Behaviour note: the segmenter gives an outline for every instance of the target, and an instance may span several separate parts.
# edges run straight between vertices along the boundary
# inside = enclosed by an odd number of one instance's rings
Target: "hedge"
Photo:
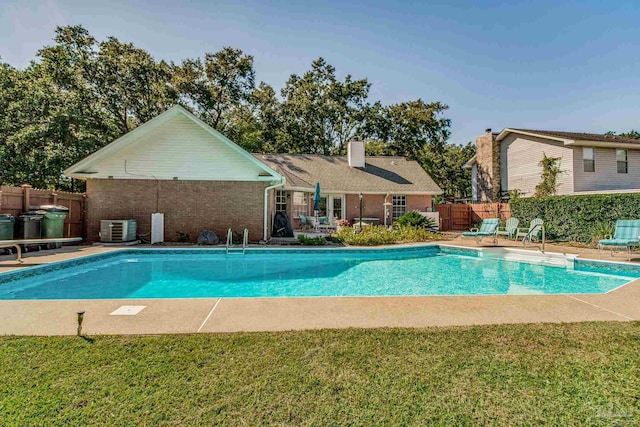
[[[537,217],[544,220],[546,234],[549,239],[585,242],[590,242],[599,234],[598,230],[608,227],[612,230],[616,219],[640,219],[640,193],[630,193],[628,194],[604,194],[594,195],[537,197],[515,199],[510,201],[511,216],[520,219],[520,227],[527,226],[531,220]]]

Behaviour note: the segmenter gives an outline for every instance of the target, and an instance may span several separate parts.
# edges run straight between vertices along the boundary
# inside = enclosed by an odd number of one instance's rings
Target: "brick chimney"
[[[478,185],[478,197],[480,201],[498,201],[500,197],[500,144],[489,127],[483,135],[476,138],[477,179]]]

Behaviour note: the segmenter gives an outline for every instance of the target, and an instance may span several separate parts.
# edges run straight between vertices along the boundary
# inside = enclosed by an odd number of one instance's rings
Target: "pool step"
[[[573,268],[574,260],[578,255],[572,254],[554,253],[508,248],[482,248],[480,254],[482,257],[535,264],[562,267]]]

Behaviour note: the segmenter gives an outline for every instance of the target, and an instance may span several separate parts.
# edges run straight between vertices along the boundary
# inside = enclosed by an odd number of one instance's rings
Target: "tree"
[[[312,64],[311,70],[305,73],[302,77],[292,74],[281,92],[282,99],[281,112],[283,131],[278,137],[275,149],[279,152],[329,154],[344,154],[346,150],[346,143],[355,137],[364,126],[368,109],[367,99],[370,85],[366,79],[355,80],[348,74],[342,82],[336,78],[335,69],[322,58],[318,58]]]
[[[442,189],[445,197],[456,198],[465,198],[471,196],[471,173],[470,169],[464,169],[461,167],[475,155],[475,144],[469,142],[463,145],[452,144],[448,143],[443,146],[442,150],[427,150],[423,162],[425,168],[433,179]]]
[[[255,75],[252,56],[244,54],[241,50],[227,47],[215,53],[206,53],[204,59],[185,59],[180,66],[174,66],[173,84],[180,95],[180,100],[187,105],[206,122],[219,131],[224,132],[232,125],[230,117],[234,110],[249,100],[255,85]]]
[[[558,184],[557,180],[558,176],[564,172],[560,167],[561,157],[547,157],[546,153],[543,153],[543,158],[539,163],[539,165],[542,169],[541,181],[535,188],[535,197],[541,197],[548,196],[557,194],[557,190]]]
[[[385,107],[377,106],[375,117],[370,119],[371,123],[368,129],[376,138],[387,142],[389,152],[398,155],[404,156],[414,160],[422,159],[427,149],[436,152],[442,152],[450,133],[449,129],[451,124],[450,119],[441,116],[448,109],[447,105],[437,102],[427,104],[419,98],[418,100],[400,103]]]
[[[640,139],[640,132],[632,129],[629,132],[625,132],[618,134],[615,133],[617,132],[611,131],[606,132],[606,135],[619,136],[635,139]]]
[[[105,41],[101,42],[95,60],[91,61],[87,68],[88,82],[98,101],[97,109],[104,112],[108,115],[107,120],[117,127],[117,132],[123,134],[163,112],[177,101],[177,93],[171,85],[172,71],[169,65],[163,61],[158,63],[145,51],[135,47],[130,43],[122,43],[114,37],[110,37]]]
[[[232,124],[227,134],[228,137],[250,152],[276,152],[278,135],[282,133],[281,126],[280,102],[277,100],[274,89],[262,81],[253,91],[248,101],[235,109],[231,114],[230,120]]]
[[[469,150],[445,144],[449,134],[450,121],[442,116],[448,107],[438,102],[426,103],[419,99],[387,106],[368,100],[370,84],[366,78],[356,79],[349,75],[339,80],[334,68],[322,58],[313,61],[310,70],[300,76],[292,74],[278,96],[271,86],[261,82],[256,88],[253,57],[231,47],[193,59],[186,59],[177,65],[155,60],[147,51],[112,37],[98,42],[83,26],[57,27],[52,44],[41,49],[32,63],[20,71],[0,62],[0,179],[3,184],[17,185],[27,182],[35,186],[69,190],[82,190],[83,184],[63,176],[64,169],[164,111],[176,102],[182,103],[202,119],[249,151],[296,153],[345,154],[347,141],[355,138],[367,141],[366,151],[370,154],[404,156],[419,161],[448,194],[466,194],[458,166]]]

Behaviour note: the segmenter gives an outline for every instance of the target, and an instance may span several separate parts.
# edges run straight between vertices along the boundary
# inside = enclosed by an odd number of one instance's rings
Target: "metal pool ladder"
[[[531,237],[532,233],[537,229],[535,228],[540,228],[542,236],[541,241],[541,252],[545,253],[545,229],[544,224],[537,224],[529,231],[523,239],[522,241],[523,247],[527,248],[526,247],[526,245],[527,241],[531,242]]]
[[[248,229],[246,228],[244,229],[243,234],[242,246],[238,247],[234,246],[233,241],[233,232],[230,227],[227,234],[226,249],[226,254],[245,254],[246,249],[248,246]]]

